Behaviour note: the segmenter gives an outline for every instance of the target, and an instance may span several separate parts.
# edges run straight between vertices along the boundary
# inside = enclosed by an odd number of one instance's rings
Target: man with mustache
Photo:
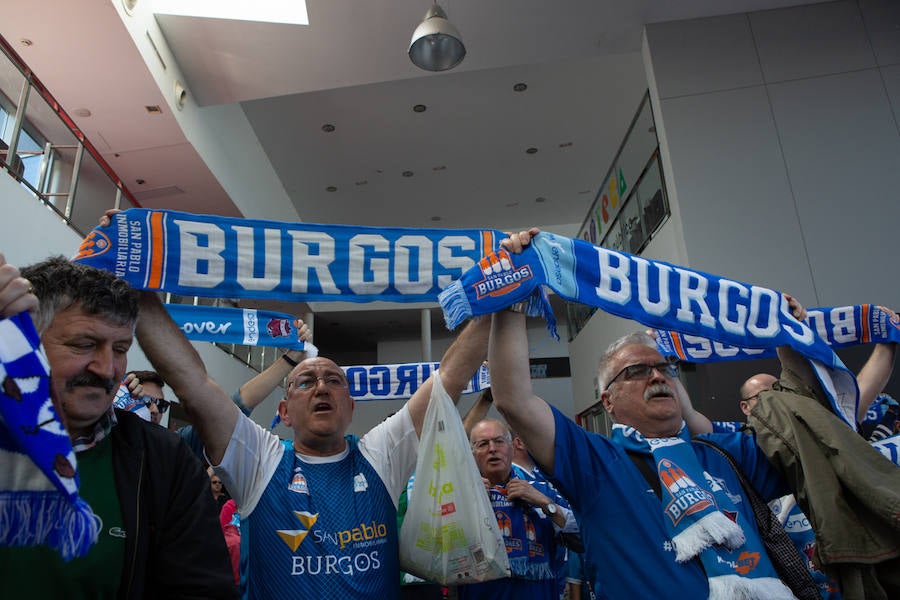
[[[598,597],[759,598],[793,598],[791,591],[779,578],[760,538],[753,513],[735,471],[715,449],[690,441],[677,394],[678,366],[665,360],[647,334],[631,334],[613,343],[600,360],[598,371],[599,398],[616,423],[609,438],[585,431],[533,393],[529,375],[528,348],[524,315],[508,310],[494,314],[489,353],[494,404],[527,445],[535,461],[570,502],[577,516],[586,550],[586,568]],[[770,500],[788,492],[784,482],[749,436],[738,434],[708,435],[735,458],[750,482],[763,497]],[[538,231],[531,230],[512,235],[502,243],[511,252],[519,252]]]
[[[60,417],[64,420],[78,458],[81,495],[100,519],[98,540],[86,556],[65,562],[48,547],[0,548],[0,577],[7,597],[62,598],[237,598],[237,594],[208,479],[201,464],[178,436],[127,411],[112,408],[114,393],[124,375],[138,317],[138,293],[110,273],[56,258],[22,269],[22,277],[0,276],[0,304],[10,290],[29,284],[40,302],[31,315],[41,338],[51,370],[51,392]],[[4,308],[2,317],[12,314]]]

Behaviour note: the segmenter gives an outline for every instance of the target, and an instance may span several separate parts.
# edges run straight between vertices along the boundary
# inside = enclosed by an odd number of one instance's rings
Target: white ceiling
[[[463,36],[468,52],[460,67],[438,75],[417,70],[405,55],[412,32],[430,6],[430,0],[308,0],[309,26],[301,26],[157,15],[157,20],[184,75],[190,95],[202,106],[240,102],[283,186],[303,221],[368,225],[515,228],[535,224],[572,236],[585,216],[647,87],[640,51],[644,23],[768,9],[808,3],[796,0],[529,0],[443,0],[442,5]],[[239,216],[239,211],[181,131],[172,114],[148,115],[145,105],[168,106],[115,9],[120,0],[45,0],[2,11],[0,31],[70,114],[87,108],[92,116],[74,119],[136,197],[150,195],[143,206]],[[519,81],[529,86],[525,92],[512,91]],[[428,106],[423,114],[412,111],[416,103]],[[331,134],[321,130],[326,122],[336,127]],[[158,196],[173,187],[183,192]]]

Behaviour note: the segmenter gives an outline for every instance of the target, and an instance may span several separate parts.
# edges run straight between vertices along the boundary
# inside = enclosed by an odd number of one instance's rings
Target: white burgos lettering
[[[179,265],[178,281],[179,285],[194,287],[209,288],[215,287],[224,281],[225,275],[225,261],[221,254],[225,247],[225,235],[223,230],[214,224],[176,219],[174,223],[179,227],[179,244],[181,251],[182,259]]]
[[[292,238],[292,256],[293,272],[291,292],[303,294],[309,292],[309,278],[310,272],[314,273],[323,293],[338,294],[339,290],[335,284],[329,269],[335,257],[333,238],[325,233],[309,231],[287,231],[288,235]]]
[[[350,289],[357,294],[377,294],[385,291],[392,283],[401,295],[424,295],[435,286],[434,264],[450,272],[436,276],[437,287],[444,288],[462,273],[474,265],[474,257],[459,254],[476,250],[476,241],[468,236],[450,235],[434,241],[423,235],[405,234],[392,241],[383,235],[374,233],[353,235],[348,244],[349,270],[346,276]],[[289,230],[238,225],[232,225],[236,240],[237,272],[236,283],[244,289],[255,291],[271,291],[281,283],[284,264],[288,259],[283,250],[284,234],[289,240],[290,263],[292,267],[290,292],[301,294],[320,291],[324,294],[341,294],[332,271],[336,256],[335,239],[324,232]],[[182,259],[178,274],[178,285],[212,289],[225,281],[226,230],[215,224],[174,218],[173,224],[177,226]],[[123,271],[128,254],[124,250],[116,268]]]
[[[378,549],[367,553],[358,553],[351,556],[322,555],[316,556],[292,556],[292,562],[291,575],[297,576],[302,575],[320,575],[341,574],[350,576],[381,568],[381,562]]]
[[[598,299],[624,306],[635,300],[631,282],[633,267],[637,289],[637,301],[646,313],[656,316],[670,315],[674,309],[676,319],[684,323],[697,324],[714,331],[719,327],[730,334],[768,339],[777,337],[782,330],[802,344],[811,345],[814,341],[814,332],[805,324],[792,319],[788,302],[775,291],[757,286],[748,286],[720,277],[714,283],[719,286],[716,294],[709,296],[710,280],[699,273],[682,268],[652,262],[640,257],[632,257],[596,246],[599,271],[598,284],[594,289]],[[726,357],[742,352],[753,355],[765,352],[757,349],[739,349],[730,345],[712,342],[696,336],[684,335],[683,339],[695,346],[687,350],[693,358],[708,358],[713,352]],[[849,338],[855,336],[851,306],[847,311],[831,316],[836,337]],[[670,289],[678,290],[677,304],[673,306]],[[783,324],[779,319],[779,312],[789,318]],[[716,301],[714,316],[709,304]],[[669,282],[673,273],[676,278],[676,282]]]
[[[403,235],[396,241],[394,256],[395,260],[394,277],[394,285],[400,293],[412,295],[427,293],[433,284],[431,275],[432,271],[432,261],[433,247],[432,243],[427,237],[419,235]],[[414,277],[411,271],[411,257],[415,252],[417,268]]]
[[[269,228],[263,229],[264,240],[263,263],[263,277],[257,277],[254,272],[256,255],[254,238],[258,230],[251,227],[241,226],[233,226],[237,234],[237,280],[242,287],[248,290],[268,291],[274,289],[280,282],[281,259],[280,242],[280,230]]]

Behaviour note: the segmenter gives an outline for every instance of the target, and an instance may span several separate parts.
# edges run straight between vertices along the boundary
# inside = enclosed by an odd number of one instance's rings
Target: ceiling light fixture
[[[416,104],[418,105],[414,105],[413,110],[414,112],[419,113],[425,112],[427,110],[427,106],[423,104]]]
[[[408,170],[402,172],[402,176],[408,178],[413,176],[414,174],[414,172]]]
[[[526,149],[526,153],[529,154],[534,154],[538,152],[538,149],[535,147],[530,147]]]
[[[519,82],[521,83],[517,83],[513,86],[513,90],[516,92],[522,92],[526,90],[528,86],[524,83]]]
[[[335,131],[335,128],[336,129],[334,125],[329,123],[325,123],[327,124],[323,124],[321,128],[323,132],[329,133]]]
[[[455,26],[448,21],[446,13],[438,4],[434,4],[427,12],[423,21],[415,30],[412,36],[408,52],[411,61],[419,68],[430,71],[443,71],[451,69],[458,65],[466,55],[466,50],[459,33]]]

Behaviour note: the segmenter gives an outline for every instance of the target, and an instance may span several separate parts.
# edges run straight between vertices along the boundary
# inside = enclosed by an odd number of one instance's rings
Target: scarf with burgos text
[[[408,229],[262,221],[144,209],[130,209],[113,215],[109,226],[96,228],[85,238],[73,260],[112,272],[135,288],[164,291],[185,296],[276,299],[292,301],[347,301],[434,302],[439,292],[486,254],[496,249],[504,234],[494,230]]]
[[[68,434],[51,399],[50,390],[49,365],[38,335],[28,314],[24,313],[0,320],[0,452],[0,546],[13,547],[46,545],[56,549],[65,561],[85,556],[97,539],[99,522],[89,506],[78,494],[79,481],[75,454]]]
[[[857,381],[831,349],[809,326],[793,317],[787,301],[779,292],[670,264],[596,246],[584,242],[541,231],[519,255],[502,250],[488,256],[445,289],[439,298],[448,327],[453,329],[469,317],[492,313],[522,301],[527,302],[526,315],[546,317],[551,333],[555,334],[555,320],[542,286],[548,286],[565,300],[597,307],[612,314],[637,321],[649,327],[701,336],[739,347],[768,348],[789,345],[809,360],[836,413],[854,430],[858,393]]]
[[[793,599],[794,595],[780,580],[766,553],[765,546],[753,528],[739,526],[740,515],[725,489],[703,470],[691,445],[688,431],[684,424],[677,437],[646,438],[634,428],[614,423],[610,437],[627,450],[651,457],[660,482],[663,519],[675,549],[677,562],[683,563],[699,556],[709,581],[709,599],[750,598]]]
[[[900,343],[900,318],[896,313],[880,306],[865,304],[863,305],[808,309],[805,323],[816,332],[818,336],[834,349],[870,343]],[[743,348],[729,345],[703,337],[656,329],[654,331],[658,349],[663,356],[677,356],[680,360],[690,362],[711,362],[776,357],[776,351],[771,348]]]

